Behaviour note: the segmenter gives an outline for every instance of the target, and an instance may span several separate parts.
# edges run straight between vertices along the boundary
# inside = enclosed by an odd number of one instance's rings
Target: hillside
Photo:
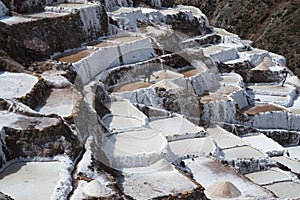
[[[289,1],[277,0],[264,0],[260,1],[256,0],[246,1],[197,0],[177,0],[173,2],[167,1],[166,5],[170,7],[170,4],[184,4],[198,7],[205,14],[206,14],[213,26],[224,28],[231,32],[238,34],[244,39],[249,39],[254,41],[254,47],[262,48],[285,56],[287,60],[287,66],[293,70],[300,77],[299,59],[300,53],[299,39],[300,23],[300,1],[298,0]]]

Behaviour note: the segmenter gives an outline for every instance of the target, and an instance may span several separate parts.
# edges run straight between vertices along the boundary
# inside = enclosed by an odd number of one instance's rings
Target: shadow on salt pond
[[[17,173],[20,169],[21,170],[22,167],[26,165],[26,162],[19,162],[15,163],[12,163],[0,171],[0,180],[1,180],[7,176],[9,176],[9,175]]]

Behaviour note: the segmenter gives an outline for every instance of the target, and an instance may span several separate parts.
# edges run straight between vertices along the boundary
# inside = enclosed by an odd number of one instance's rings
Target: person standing
[[[286,81],[288,75],[288,71],[285,69],[284,68],[281,72],[283,75],[283,81],[281,86],[283,87]]]

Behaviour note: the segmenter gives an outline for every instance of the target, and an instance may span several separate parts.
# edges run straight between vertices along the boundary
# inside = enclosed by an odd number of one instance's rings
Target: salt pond
[[[1,93],[0,94],[0,98],[19,98],[26,95],[27,94],[31,91],[34,85],[38,82],[38,78],[29,74],[21,73],[0,72],[0,89]]]
[[[65,88],[67,89],[53,89],[50,95],[47,99],[45,103],[42,107],[38,109],[39,112],[45,114],[50,114],[54,113],[64,117],[67,117],[71,115],[74,107],[79,97],[78,97],[77,93],[70,88]]]
[[[249,146],[241,146],[243,147],[239,147],[227,149],[226,149],[221,150],[223,151],[225,160],[233,160],[247,158],[253,158],[257,159],[260,158],[264,158],[265,156],[263,153]]]
[[[245,176],[251,180],[255,183],[260,184],[258,185],[266,184],[270,182],[282,180],[287,179],[288,177],[287,175],[283,173],[278,170],[274,170],[270,169],[271,170],[262,171],[246,174]]]
[[[281,183],[277,183],[270,185],[264,187],[270,190],[276,194],[280,199],[299,199],[300,197],[300,184],[295,182],[279,182]]]
[[[19,162],[11,165],[4,170],[0,175],[0,187],[2,192],[10,196],[14,199],[19,200],[46,199],[50,199],[51,196],[60,178],[59,174],[61,166],[61,162]]]
[[[235,185],[241,192],[241,196],[240,199],[253,199],[254,197],[260,199],[269,199],[271,196],[271,194],[265,190],[255,184],[244,178],[234,171],[231,167],[222,165],[222,164],[214,161],[208,158],[202,157],[197,158],[193,161],[190,159],[184,160],[185,164],[191,171],[195,180],[202,185],[206,189],[211,185],[219,181],[229,181]]]

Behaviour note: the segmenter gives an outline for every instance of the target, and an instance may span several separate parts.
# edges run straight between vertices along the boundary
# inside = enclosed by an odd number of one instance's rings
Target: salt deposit
[[[104,186],[99,182],[96,180],[94,180],[85,185],[85,187],[83,189],[84,194],[89,197],[101,197],[106,195],[110,193],[110,191]]]
[[[240,196],[241,194],[241,193],[237,187],[230,182],[224,181],[219,181],[221,182],[217,182],[208,187],[205,192],[209,198],[235,198]]]

